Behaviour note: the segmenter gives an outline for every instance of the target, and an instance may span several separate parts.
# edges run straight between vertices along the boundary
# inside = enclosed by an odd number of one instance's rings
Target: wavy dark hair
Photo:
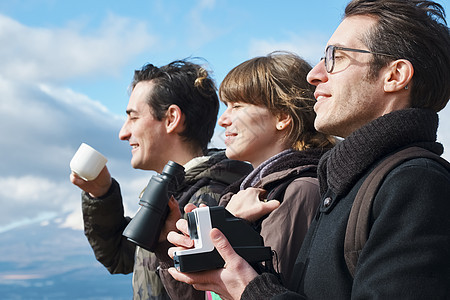
[[[446,106],[450,97],[450,33],[445,18],[445,11],[441,5],[433,1],[411,0],[353,0],[346,6],[344,18],[356,15],[369,15],[375,17],[379,22],[362,38],[362,42],[372,51],[393,55],[397,59],[405,59],[411,62],[414,68],[414,73],[410,87],[411,91],[411,106],[418,108],[428,108],[438,112]],[[375,78],[382,67],[386,66],[393,58],[374,54],[369,77]]]
[[[180,108],[185,117],[184,125],[184,130],[180,135],[183,137],[195,147],[200,147],[205,154],[207,146],[213,135],[219,107],[219,102],[216,86],[208,71],[200,65],[189,61],[185,60],[177,60],[161,67],[157,67],[152,64],[146,64],[139,70],[135,71],[134,78],[130,86],[131,91],[140,81],[153,81],[154,87],[148,97],[147,102],[152,109],[152,113],[156,119],[161,121],[164,117],[170,105],[175,104]]]

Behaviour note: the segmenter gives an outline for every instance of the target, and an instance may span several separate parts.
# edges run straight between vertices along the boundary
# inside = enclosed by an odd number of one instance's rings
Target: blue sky
[[[161,65],[175,59],[196,56],[204,57],[210,64],[218,84],[233,66],[255,55],[266,54],[277,46],[303,52],[303,56],[315,63],[321,55],[323,46],[334,27],[338,24],[341,11],[345,1],[322,1],[308,4],[304,1],[287,1],[280,5],[270,1],[226,1],[222,0],[184,1],[41,1],[37,0],[21,1],[5,1],[0,4],[0,12],[25,27],[26,33],[32,36],[30,44],[24,39],[23,44],[31,52],[39,41],[39,35],[45,35],[47,44],[37,47],[40,52],[31,56],[30,60],[40,59],[52,64],[52,56],[42,57],[45,51],[53,51],[51,47],[67,50],[69,43],[75,43],[73,53],[66,53],[66,61],[62,52],[56,56],[52,67],[65,67],[68,73],[51,68],[59,84],[67,86],[104,104],[114,113],[123,113],[127,98],[126,89],[130,81],[133,70],[148,62]],[[324,4],[329,9],[316,14],[311,13],[322,9]],[[79,56],[87,54],[92,54],[83,60]],[[70,65],[77,62],[78,66]]]
[[[137,196],[150,177],[149,173],[132,169],[129,164],[130,150],[126,143],[118,140],[118,132],[122,124],[128,97],[128,87],[134,70],[146,63],[162,65],[174,60],[189,57],[203,57],[208,61],[218,85],[232,67],[254,56],[263,55],[275,50],[287,50],[297,52],[314,65],[322,55],[325,44],[338,24],[347,1],[337,0],[311,1],[272,1],[210,0],[188,1],[159,0],[155,1],[11,0],[0,3],[0,125],[5,135],[0,142],[0,199],[2,206],[0,213],[0,233],[25,224],[47,225],[50,219],[58,219],[61,226],[81,229],[80,191],[69,182],[69,162],[81,142],[86,142],[99,150],[109,158],[108,165],[112,174],[121,183],[127,212],[132,215],[137,210]],[[438,139],[450,148],[450,109],[446,108],[441,114],[441,126]],[[213,142],[214,146],[223,146],[218,133]],[[450,10],[448,1],[443,5]]]

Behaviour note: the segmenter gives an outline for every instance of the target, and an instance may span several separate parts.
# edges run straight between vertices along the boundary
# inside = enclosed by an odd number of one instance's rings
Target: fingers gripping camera
[[[174,254],[174,264],[177,269],[182,272],[194,272],[224,267],[224,261],[215,248],[209,234],[212,228],[217,228],[222,231],[236,252],[251,264],[264,261],[271,262],[272,258],[272,252],[270,247],[265,247],[262,238],[259,233],[243,220],[235,217],[223,207],[219,206],[213,207],[204,207],[198,208],[187,214],[189,235],[194,242],[194,248],[185,250],[177,251]]]
[[[178,251],[175,255],[188,255],[200,253],[210,252],[214,250],[214,246],[211,239],[209,235],[210,230],[213,228],[211,222],[209,210],[209,207],[203,207],[194,210],[193,212],[187,214],[188,222],[188,228],[190,237],[194,242],[194,248],[182,251]]]

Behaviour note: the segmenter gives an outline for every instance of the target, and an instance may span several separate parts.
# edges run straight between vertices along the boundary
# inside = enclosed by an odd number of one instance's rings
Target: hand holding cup
[[[105,166],[107,162],[107,158],[99,152],[90,146],[84,143],[82,143],[70,162],[70,167],[73,172],[83,179],[87,181],[91,181],[95,179],[99,175],[101,171]]]

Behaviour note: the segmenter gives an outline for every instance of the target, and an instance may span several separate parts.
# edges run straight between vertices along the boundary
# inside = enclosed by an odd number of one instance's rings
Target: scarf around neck
[[[346,195],[370,166],[381,158],[396,150],[410,146],[418,146],[429,150],[439,155],[443,154],[443,148],[442,144],[436,142],[436,135],[438,124],[438,115],[434,111],[427,109],[410,108],[402,110],[395,111],[373,120],[351,134],[323,156],[319,164],[318,175],[320,186],[321,194],[324,195],[329,187],[337,196]]]
[[[285,150],[273,156],[267,160],[262,163],[256,168],[241,182],[240,186],[240,190],[255,186],[262,178],[270,174],[280,171],[305,165],[317,165],[321,157],[328,149],[319,148],[315,149],[308,149],[301,151],[290,149]]]

